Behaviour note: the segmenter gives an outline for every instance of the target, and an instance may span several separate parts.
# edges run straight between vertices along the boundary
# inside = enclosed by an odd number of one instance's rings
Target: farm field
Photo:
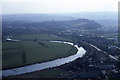
[[[58,37],[54,35],[50,35],[44,34],[42,35],[26,35],[13,37],[13,39],[17,39],[21,41],[16,42],[6,41],[4,41],[2,47],[3,53],[2,57],[3,55],[3,69],[6,69],[18,67],[31,64],[38,63],[46,61],[54,60],[54,59],[66,57],[74,54],[77,52],[77,49],[74,47],[70,45],[62,43],[54,43],[49,41],[53,40],[57,40],[72,41],[61,37]]]

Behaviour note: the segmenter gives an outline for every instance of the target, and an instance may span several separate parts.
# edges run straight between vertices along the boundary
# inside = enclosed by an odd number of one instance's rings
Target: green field
[[[40,62],[52,60],[59,58],[60,58],[72,55],[76,53],[77,51],[78,50],[74,47],[70,45],[62,43],[58,43],[48,42],[51,40],[59,40],[72,41],[61,37],[58,37],[54,35],[25,35],[23,36],[17,36],[13,38],[21,40],[18,42],[3,42],[2,46],[3,60],[3,69],[5,69],[17,67],[35,63]]]
[[[40,35],[23,35],[14,37],[15,39],[24,40],[31,40],[38,39],[42,41],[43,39],[43,41],[50,40],[58,40],[71,41],[71,40],[61,37],[57,37],[56,35],[47,34],[44,34]]]

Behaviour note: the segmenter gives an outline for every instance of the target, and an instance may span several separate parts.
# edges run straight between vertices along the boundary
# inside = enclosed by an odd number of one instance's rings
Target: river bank
[[[116,60],[110,57],[109,57],[108,53],[107,55],[103,52],[99,51],[101,50],[94,46],[91,46],[90,44],[82,42],[83,43],[79,43],[79,46],[81,46],[87,51],[85,55],[81,58],[79,58],[74,61],[57,67],[53,68],[46,69],[43,71],[37,71],[32,73],[24,74],[16,76],[9,77],[12,78],[17,78],[15,77],[22,78],[27,78],[25,77],[30,78],[34,77],[37,78],[51,78],[51,74],[50,76],[44,76],[46,75],[45,71],[51,71],[49,72],[48,73],[49,75],[52,70],[53,71],[57,73],[56,71],[64,71],[60,73],[56,76],[52,76],[52,78],[72,78],[72,79],[76,78],[80,79],[82,78],[86,79],[90,78],[88,79],[94,79],[92,78],[97,79],[95,78],[99,79],[103,79],[102,80],[110,78],[119,77],[119,72],[118,74],[117,70],[116,66],[117,68]]]
[[[86,50],[85,52],[84,48],[80,47],[80,49],[77,45],[73,45],[73,43],[67,42],[59,41],[59,43],[63,43],[71,45],[77,48],[78,49],[77,54],[64,58],[58,59],[52,61],[44,62],[39,64],[39,63],[32,65],[22,67],[13,69],[5,70],[3,70],[3,76],[4,76],[7,77],[5,76],[19,75],[21,74],[33,72],[38,70],[42,70],[48,68],[50,68],[62,65],[73,61],[80,57],[81,57],[85,54]],[[58,44],[58,41],[50,41],[53,42],[57,42]]]

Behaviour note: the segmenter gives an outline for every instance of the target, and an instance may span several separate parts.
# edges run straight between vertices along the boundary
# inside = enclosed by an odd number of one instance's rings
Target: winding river
[[[86,50],[82,47],[78,47],[77,45],[73,45],[73,43],[61,41],[49,41],[52,42],[63,43],[68,44],[74,46],[78,49],[77,53],[68,57],[58,59],[51,61],[44,62],[42,63],[38,63],[26,66],[22,67],[16,68],[5,70],[2,71],[2,76],[8,76],[17,75],[21,74],[28,73],[36,71],[41,70],[48,68],[50,68],[62,65],[73,61],[80,57],[82,57],[86,52]]]

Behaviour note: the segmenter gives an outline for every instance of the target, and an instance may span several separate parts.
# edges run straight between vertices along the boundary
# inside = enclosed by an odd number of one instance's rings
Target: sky
[[[2,0],[2,14],[13,14],[28,13],[69,13],[84,12],[113,12],[118,10],[118,3],[120,0]]]

